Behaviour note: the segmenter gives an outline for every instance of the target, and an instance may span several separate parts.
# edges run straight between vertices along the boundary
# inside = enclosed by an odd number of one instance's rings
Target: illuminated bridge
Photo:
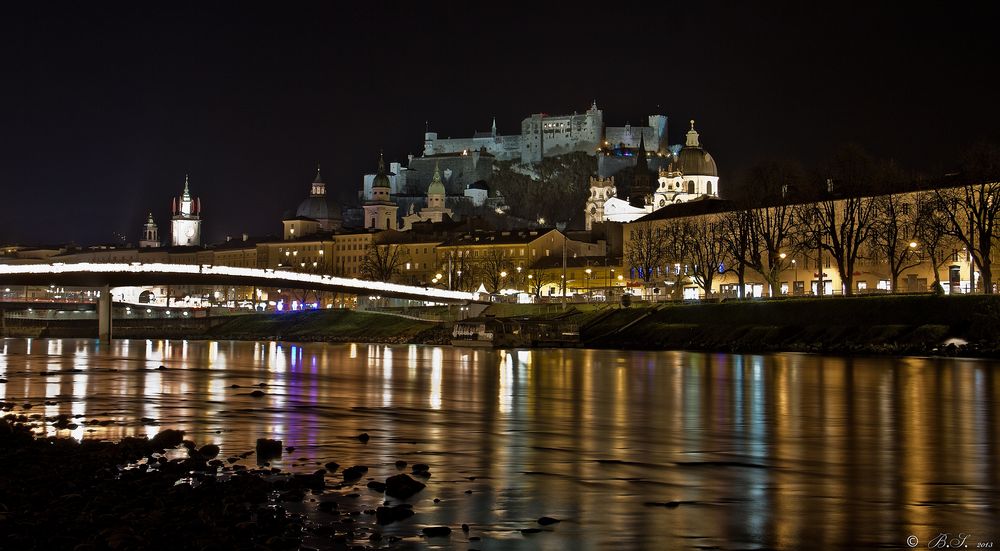
[[[0,285],[21,285],[91,287],[102,288],[98,310],[101,340],[110,339],[111,325],[111,288],[123,286],[164,285],[209,285],[272,287],[280,287],[350,294],[419,300],[440,303],[466,304],[480,301],[479,294],[474,293],[319,275],[255,268],[244,268],[204,265],[187,265],[156,263],[68,263],[26,265],[0,265]]]

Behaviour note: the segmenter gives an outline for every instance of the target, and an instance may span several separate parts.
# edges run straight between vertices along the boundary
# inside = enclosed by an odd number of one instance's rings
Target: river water
[[[972,548],[989,541],[1000,548],[1000,422],[1000,367],[997,362],[938,358],[849,358],[794,354],[749,355],[562,349],[501,351],[431,346],[265,342],[121,340],[105,347],[92,340],[30,340],[0,339],[0,400],[35,405],[28,413],[76,415],[105,422],[57,432],[79,438],[113,439],[177,427],[198,443],[217,443],[225,456],[253,450],[257,437],[277,438],[296,449],[271,465],[293,471],[311,472],[319,461],[369,465],[369,476],[380,479],[396,473],[395,460],[430,464],[428,487],[412,500],[418,515],[383,530],[407,538],[416,548],[481,549],[808,549],[906,548],[911,535],[922,549],[944,533]],[[423,540],[415,535],[421,526],[441,524],[455,528],[450,539]],[[543,515],[563,520],[537,534],[521,534]],[[470,543],[458,527],[465,522],[481,540]],[[376,506],[381,498],[369,492],[360,498]],[[365,445],[355,437],[363,431],[372,437]]]

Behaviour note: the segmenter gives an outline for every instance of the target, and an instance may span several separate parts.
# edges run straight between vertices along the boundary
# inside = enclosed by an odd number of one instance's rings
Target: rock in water
[[[398,505],[394,507],[378,507],[375,512],[378,525],[385,525],[408,518],[414,515],[414,513],[412,509],[404,505]]]
[[[370,438],[368,434],[367,433],[363,433],[359,435],[358,434],[357,438],[360,442],[364,443],[368,442]]]
[[[208,459],[212,459],[218,456],[220,452],[220,447],[212,443],[207,445],[203,446],[198,450],[201,455]]]
[[[331,461],[327,463],[323,466],[331,473],[333,473],[337,471],[339,467],[339,464]]]
[[[385,482],[373,481],[368,482],[367,487],[377,492],[381,493],[385,492],[386,486]]]
[[[426,485],[413,479],[409,476],[405,474],[399,474],[388,478],[385,483],[385,494],[398,499],[406,499],[419,492],[426,487]]]
[[[150,440],[150,444],[153,449],[157,451],[161,451],[174,448],[183,441],[184,431],[172,429],[166,429],[159,432]]]
[[[421,463],[417,463],[412,466],[412,472],[414,473],[418,473],[425,472],[429,471],[429,466],[426,464]]]
[[[348,467],[342,471],[342,475],[345,481],[351,481],[360,479],[363,475],[369,469],[365,466],[357,466]]]
[[[451,529],[446,526],[433,526],[429,527],[426,527],[422,529],[423,534],[428,537],[434,537],[447,536],[451,533]],[[404,474],[399,476],[405,476]]]
[[[399,460],[395,462],[395,467],[396,465],[397,469],[402,469],[406,467],[407,466],[407,462],[405,461]]]
[[[265,462],[275,458],[280,458],[282,454],[282,442],[283,441],[263,438],[257,439],[256,447],[256,451],[258,462]]]
[[[553,517],[543,516],[537,520],[538,524],[543,525],[541,526],[546,526],[562,522],[558,519],[552,518]]]
[[[255,390],[250,393],[250,396],[255,397],[262,397],[266,394],[263,391],[259,390]]]

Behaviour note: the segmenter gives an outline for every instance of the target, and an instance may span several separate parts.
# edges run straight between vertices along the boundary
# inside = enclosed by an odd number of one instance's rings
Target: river
[[[563,349],[499,351],[432,346],[269,342],[120,340],[107,347],[88,339],[0,341],[0,400],[35,405],[29,413],[77,415],[88,424],[58,434],[80,438],[117,439],[127,435],[152,435],[162,428],[183,428],[196,443],[218,443],[226,456],[252,450],[257,437],[275,438],[296,449],[271,465],[292,471],[311,472],[317,463],[364,464],[377,479],[396,473],[395,460],[428,463],[432,474],[426,489],[413,499],[416,517],[385,527],[384,533],[405,536],[416,548],[481,549],[817,549],[908,548],[907,539],[923,548],[941,534],[966,535],[965,545],[1000,541],[1000,423],[1000,367],[993,361],[936,358],[830,357],[800,354],[751,355]],[[423,526],[440,524],[455,528],[451,538],[424,541],[414,534]],[[521,534],[544,515],[562,520],[538,534]],[[481,540],[471,543],[458,527],[465,522]],[[377,505],[381,498],[368,490],[359,498]],[[372,437],[366,444],[355,438],[364,431]]]

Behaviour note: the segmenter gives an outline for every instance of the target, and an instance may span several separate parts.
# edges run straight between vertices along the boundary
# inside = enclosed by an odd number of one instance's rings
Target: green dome
[[[436,163],[433,176],[427,192],[428,196],[433,195],[446,195],[446,189],[441,179],[441,177],[438,164]]]
[[[382,153],[380,153],[377,173],[373,180],[372,185],[373,188],[391,188],[391,184],[385,169],[384,159]]]

